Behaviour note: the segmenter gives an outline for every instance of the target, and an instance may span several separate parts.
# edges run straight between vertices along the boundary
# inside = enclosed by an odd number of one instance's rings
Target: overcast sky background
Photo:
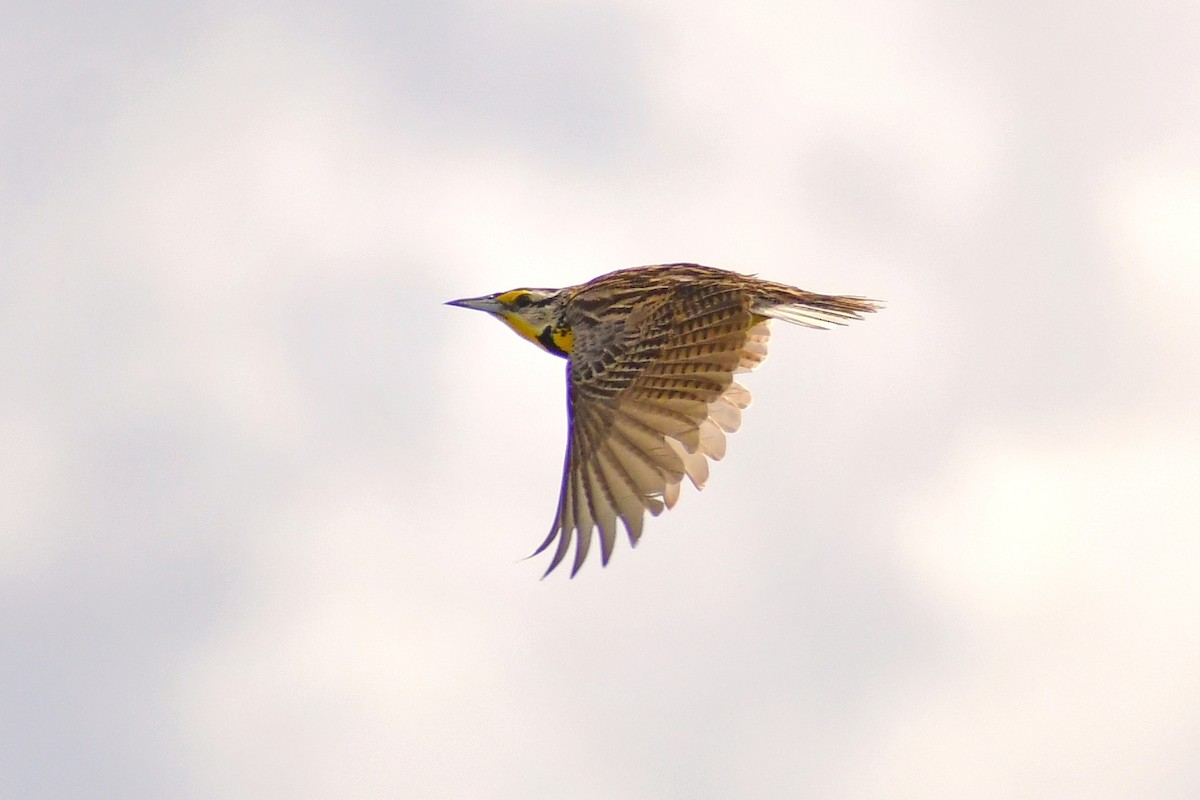
[[[445,797],[1197,798],[1200,785],[1200,47],[1196,3],[890,3],[462,2],[252,6],[238,3],[6,4],[0,17],[0,797],[164,798]],[[745,381],[755,400],[706,489],[654,521],[636,552],[621,542],[610,565],[538,581],[546,560],[521,561],[551,525],[565,440],[563,365],[483,316],[441,302],[516,287],[573,284],[618,267],[682,259],[733,268],[814,290],[884,298],[884,313],[825,334],[775,323],[770,360]]]

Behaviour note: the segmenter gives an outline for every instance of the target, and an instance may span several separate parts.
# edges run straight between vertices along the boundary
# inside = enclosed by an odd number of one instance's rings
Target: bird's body
[[[675,504],[684,475],[699,489],[708,478],[708,459],[719,460],[725,453],[725,434],[736,430],[751,396],[732,376],[753,369],[765,358],[771,317],[817,329],[846,323],[878,308],[876,302],[858,297],[824,295],[719,269],[691,264],[671,264],[619,270],[579,285],[558,289],[520,289],[450,303],[493,313],[524,338],[567,360],[569,435],[558,511],[552,530],[535,554],[558,542],[547,574],[565,558],[573,537],[576,543],[572,577],[588,554],[593,530],[599,527],[603,564],[611,557],[619,519],[635,546],[641,534],[644,511],[656,515]]]

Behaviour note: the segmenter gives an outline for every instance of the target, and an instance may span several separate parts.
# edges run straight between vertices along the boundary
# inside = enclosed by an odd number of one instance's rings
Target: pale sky
[[[109,9],[18,1],[0,13],[0,676],[0,798],[914,798],[1197,798],[1200,789],[1200,118],[1200,15],[1194,3],[541,2],[345,3],[337,7],[128,3]],[[703,494],[686,487],[677,509],[649,522],[641,546],[540,581],[546,559],[525,560],[552,523],[566,438],[563,365],[480,314],[442,306],[444,300],[524,286],[570,285],[622,266],[686,260],[750,272],[807,289],[885,299],[884,312],[833,333],[775,324],[769,360],[745,381],[755,399]]]

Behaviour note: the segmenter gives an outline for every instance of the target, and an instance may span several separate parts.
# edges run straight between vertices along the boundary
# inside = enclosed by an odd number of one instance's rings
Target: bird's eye
[[[529,294],[521,294],[512,300],[512,305],[517,308],[522,308],[528,306],[532,301],[532,296]]]

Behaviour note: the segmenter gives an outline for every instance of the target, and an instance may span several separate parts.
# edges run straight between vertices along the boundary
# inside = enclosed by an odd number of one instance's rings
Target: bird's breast
[[[549,352],[566,358],[570,354],[574,344],[574,336],[573,329],[566,327],[558,327],[546,326],[537,337],[538,342]]]

